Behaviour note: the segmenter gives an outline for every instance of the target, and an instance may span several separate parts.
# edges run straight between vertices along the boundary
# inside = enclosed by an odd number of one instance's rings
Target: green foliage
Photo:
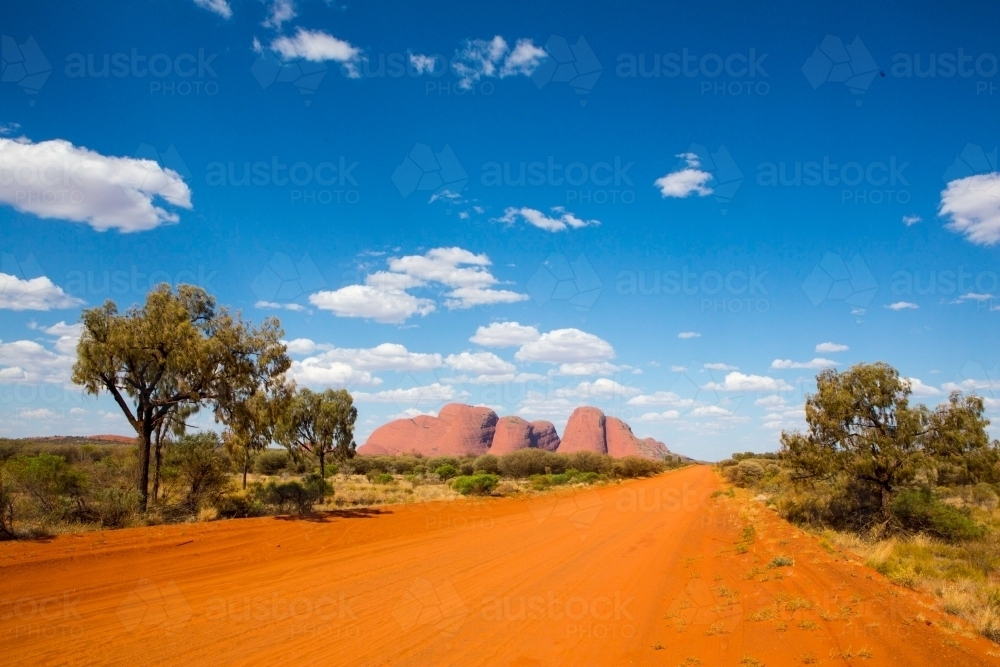
[[[940,501],[927,489],[909,489],[899,494],[891,503],[892,514],[905,529],[929,533],[946,540],[966,540],[981,537],[985,530],[971,518],[968,513]]]
[[[13,482],[13,486],[28,499],[35,515],[44,521],[57,521],[81,517],[85,510],[84,498],[87,488],[87,479],[82,473],[69,465],[63,457],[45,453],[33,457],[19,456],[8,462],[5,467]]]
[[[776,556],[768,563],[767,568],[771,569],[776,568],[793,566],[794,561],[792,558],[785,556]]]
[[[220,517],[229,518],[246,518],[266,515],[266,508],[267,492],[264,486],[259,483],[250,484],[249,489],[242,491],[236,491],[219,496],[213,503]]]
[[[211,501],[218,497],[228,484],[227,463],[217,435],[213,432],[206,432],[195,435],[184,435],[171,447],[168,458],[168,463],[185,489],[185,504],[192,510],[196,510],[203,501]]]
[[[258,456],[254,464],[254,471],[259,474],[266,475],[275,475],[279,474],[287,469],[291,462],[289,453],[285,450],[275,449],[267,449]]]
[[[612,460],[612,472],[615,476],[623,478],[630,478],[643,477],[658,474],[664,471],[665,467],[663,462],[632,456]]]
[[[316,475],[309,475],[304,483],[297,480],[278,482],[270,481],[263,489],[261,494],[265,502],[275,508],[280,514],[293,509],[301,515],[310,512],[315,504],[322,502],[323,498],[333,492],[332,486],[321,477]]]
[[[452,488],[464,495],[489,495],[494,491],[499,482],[499,478],[496,474],[482,473],[478,473],[473,475],[465,475],[457,477],[452,481]]]
[[[15,528],[15,500],[14,493],[15,491],[13,482],[9,480],[5,474],[2,466],[0,466],[0,539],[13,539],[17,536]]]
[[[498,475],[500,474],[499,458],[496,456],[487,454],[476,458],[473,464],[473,471],[477,473],[484,473]]]
[[[367,479],[373,484],[379,484],[384,485],[394,483],[394,478],[392,474],[371,470],[366,475]]]
[[[455,466],[446,463],[437,467],[434,472],[440,479],[447,480],[457,476],[459,471]]]
[[[460,465],[458,469],[460,474],[464,476],[471,476],[475,473],[473,462],[467,461],[463,461]]]
[[[537,490],[543,490],[550,487],[571,484],[584,484],[588,485],[600,482],[607,481],[607,475],[591,472],[582,472],[575,469],[569,469],[565,473],[542,475],[534,475],[529,478],[533,488]]]
[[[356,445],[353,438],[357,413],[351,394],[345,390],[328,389],[322,392],[313,392],[308,389],[301,389],[292,396],[275,431],[275,438],[291,450],[305,451],[317,457],[320,463],[321,476],[325,476],[325,462],[327,455],[331,455],[338,461],[343,462],[355,457]]]
[[[566,456],[538,449],[530,448],[515,451],[501,456],[499,460],[500,473],[505,477],[512,478],[527,478],[533,475],[559,473],[566,472],[568,460]]]
[[[737,486],[743,488],[753,487],[764,477],[765,469],[763,465],[755,460],[747,459],[741,459],[736,464],[724,469],[724,476],[731,482]]]

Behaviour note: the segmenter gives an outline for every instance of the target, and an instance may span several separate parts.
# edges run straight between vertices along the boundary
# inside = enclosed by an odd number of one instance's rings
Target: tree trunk
[[[160,478],[162,458],[163,437],[161,432],[158,429],[154,451],[154,471],[152,497],[154,501],[158,498],[159,494]]]
[[[139,452],[137,489],[140,496],[139,507],[140,512],[146,513],[148,504],[149,469],[150,459],[150,451],[153,429],[151,422],[147,417],[143,419],[142,428],[138,444]]]
[[[325,479],[325,451],[321,448],[318,453],[319,457],[321,472],[321,479]]]
[[[249,452],[247,452],[247,457],[245,460],[243,468],[242,485],[243,490],[245,491],[247,487],[247,480],[249,465],[250,465],[249,460]]]

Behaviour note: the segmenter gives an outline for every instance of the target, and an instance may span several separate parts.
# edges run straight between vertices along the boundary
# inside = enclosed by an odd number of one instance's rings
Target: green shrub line
[[[137,447],[121,444],[93,444],[60,438],[56,444],[35,440],[0,440],[0,540],[42,534],[57,526],[92,525],[108,528],[191,520],[205,509],[222,518],[241,518],[291,513],[306,514],[334,493],[333,485],[322,480],[314,457],[291,454],[287,449],[266,449],[253,462],[252,472],[269,479],[249,482],[246,489],[240,489],[241,469],[213,432],[177,437],[165,451],[160,469],[160,491],[150,499],[150,513],[144,516],[136,510],[138,497],[134,482],[137,471]],[[335,466],[326,463],[327,473],[364,476],[374,486],[393,486],[401,478],[412,485],[446,483],[457,493],[467,496],[499,494],[502,480],[523,480],[529,489],[542,491],[555,487],[604,483],[614,480],[654,475],[683,465],[679,459],[655,461],[633,457],[617,459],[588,452],[565,454],[529,449],[498,456],[489,454],[473,457],[400,455],[396,456],[356,456]]]

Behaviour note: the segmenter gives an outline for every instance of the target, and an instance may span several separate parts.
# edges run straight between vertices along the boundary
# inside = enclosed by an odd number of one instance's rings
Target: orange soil
[[[364,512],[336,512],[310,519],[268,518],[167,526],[62,536],[46,542],[0,543],[0,653],[4,665],[77,664],[134,664],[583,665],[794,665],[812,654],[818,664],[897,665],[977,665],[993,663],[993,643],[952,625],[956,620],[933,611],[930,599],[892,585],[848,556],[823,549],[818,541],[745,498],[710,497],[720,481],[710,468],[697,465],[650,479],[528,499],[493,499],[397,506]],[[757,528],[757,538],[742,555],[734,547],[749,519]],[[794,566],[769,569],[765,565],[778,554],[794,558]]]

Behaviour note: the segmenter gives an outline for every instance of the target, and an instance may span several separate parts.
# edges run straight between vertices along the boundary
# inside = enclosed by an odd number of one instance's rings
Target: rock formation
[[[425,416],[395,420],[376,429],[357,453],[363,455],[421,454],[427,456],[476,456],[487,453],[501,456],[521,449],[534,448],[563,453],[586,451],[617,457],[634,456],[655,459],[663,459],[672,455],[664,444],[652,438],[638,439],[628,424],[614,417],[606,417],[600,409],[592,407],[578,407],[569,418],[562,440],[551,422],[543,421],[529,422],[517,416],[499,417],[489,408],[450,403],[443,408],[437,417]]]
[[[593,407],[581,407],[574,410],[569,418],[560,444],[557,451],[561,453],[568,453],[582,451],[588,451],[603,454],[608,453],[605,434],[605,426],[606,418],[602,411]]]

